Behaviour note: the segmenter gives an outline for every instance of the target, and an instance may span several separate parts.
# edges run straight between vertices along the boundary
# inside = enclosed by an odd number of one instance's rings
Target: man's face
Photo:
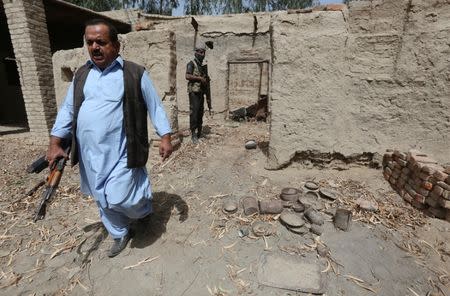
[[[120,43],[117,41],[113,43],[110,39],[108,26],[101,24],[96,25],[87,26],[85,30],[85,38],[88,50],[90,57],[95,64],[102,70],[109,66],[117,57],[120,49]]]
[[[205,56],[205,50],[199,49],[201,50],[196,50],[194,55],[195,55],[196,58],[201,62],[202,62]]]

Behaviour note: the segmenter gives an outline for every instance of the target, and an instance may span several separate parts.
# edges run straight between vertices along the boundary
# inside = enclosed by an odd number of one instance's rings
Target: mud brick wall
[[[29,1],[25,0],[16,0],[14,1],[3,1],[8,27],[10,33],[21,83],[24,101],[27,114],[28,126],[37,139],[42,138],[47,142],[48,137],[48,133],[52,126],[56,113],[56,107],[52,66],[52,57],[50,49],[50,43],[46,23],[45,9],[42,0]]]
[[[428,214],[437,218],[444,219],[450,222],[450,168],[446,169],[440,165],[434,159],[423,153],[417,150],[411,150],[407,153],[394,150],[385,153],[383,159],[383,173],[384,177],[401,197],[415,207],[424,211]]]
[[[365,153],[383,153],[386,148],[394,146],[403,151],[416,148],[431,154],[442,163],[446,162],[450,153],[450,65],[448,41],[450,37],[450,6],[448,0],[376,0],[370,1],[351,1],[347,9],[340,11],[313,12],[309,14],[276,14],[272,17],[273,73],[270,107],[272,112],[268,163],[266,167],[275,169],[289,165],[292,161],[301,160],[303,155],[326,153],[348,159],[351,155]]]

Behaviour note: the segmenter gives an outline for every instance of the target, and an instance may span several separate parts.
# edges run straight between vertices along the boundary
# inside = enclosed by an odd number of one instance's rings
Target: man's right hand
[[[63,158],[68,159],[69,157],[61,146],[62,139],[54,136],[50,136],[50,141],[46,155],[46,158],[49,163],[50,168],[51,167],[56,159],[63,157]]]

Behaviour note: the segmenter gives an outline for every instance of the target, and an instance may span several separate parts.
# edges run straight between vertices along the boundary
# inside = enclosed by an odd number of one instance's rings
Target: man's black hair
[[[86,28],[86,27],[91,26],[102,24],[107,26],[108,27],[110,40],[113,42],[117,42],[118,40],[118,32],[116,28],[110,23],[107,21],[103,19],[90,19],[92,20],[88,20],[85,24],[85,30]]]

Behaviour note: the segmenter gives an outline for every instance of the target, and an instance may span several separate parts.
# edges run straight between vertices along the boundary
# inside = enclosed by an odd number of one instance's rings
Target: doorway
[[[268,111],[269,78],[270,68],[270,64],[268,60],[241,60],[237,61],[228,61],[228,98],[227,102],[228,118],[235,120],[241,121],[246,119],[266,120]]]
[[[12,131],[16,129],[28,129],[27,119],[24,100],[22,94],[20,80],[18,70],[18,66],[20,67],[15,58],[6,18],[3,7],[0,8],[0,38],[3,42],[0,43],[0,89],[2,90],[2,94],[0,102],[0,125],[4,127],[0,132],[4,131]]]

